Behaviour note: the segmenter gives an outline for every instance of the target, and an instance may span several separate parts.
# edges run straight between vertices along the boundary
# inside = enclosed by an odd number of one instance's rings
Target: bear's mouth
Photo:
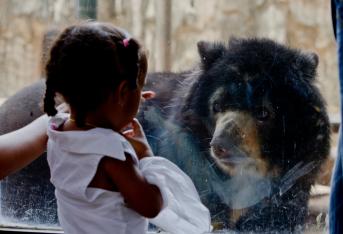
[[[232,146],[229,148],[225,148],[218,145],[212,145],[211,148],[211,154],[218,163],[230,166],[234,166],[236,165],[248,163],[250,160],[247,153],[240,149],[236,146]]]

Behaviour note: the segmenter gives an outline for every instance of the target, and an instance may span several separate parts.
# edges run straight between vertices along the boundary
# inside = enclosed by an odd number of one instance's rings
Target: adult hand
[[[156,95],[157,94],[153,91],[149,91],[151,90],[147,91],[143,91],[141,95],[141,99],[144,103],[145,100],[148,100],[154,98]]]

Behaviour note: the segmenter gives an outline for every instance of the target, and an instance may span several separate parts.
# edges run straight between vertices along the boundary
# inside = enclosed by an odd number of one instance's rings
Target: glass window
[[[210,209],[214,230],[258,231],[294,231],[304,229],[306,233],[321,233],[328,228],[327,218],[331,171],[336,156],[337,134],[339,123],[338,75],[336,49],[331,20],[330,1],[244,0],[185,0],[181,1],[133,0],[34,0],[30,1],[12,0],[1,0],[0,5],[0,73],[0,135],[25,125],[42,114],[39,104],[44,92],[44,64],[47,59],[50,46],[63,27],[89,18],[109,22],[126,29],[142,42],[149,53],[149,71],[147,89],[156,90],[156,98],[143,104],[139,116],[155,153],[168,158],[177,164],[193,179],[203,203]],[[4,179],[0,185],[0,227],[11,228],[59,230],[53,187],[49,181],[49,169],[44,155],[23,170]]]

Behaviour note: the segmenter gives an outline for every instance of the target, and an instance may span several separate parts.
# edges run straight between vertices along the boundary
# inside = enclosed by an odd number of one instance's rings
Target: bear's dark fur
[[[215,227],[229,228],[241,231],[252,231],[263,232],[300,230],[307,214],[307,205],[311,185],[313,184],[319,167],[328,155],[329,147],[329,123],[323,99],[314,84],[318,60],[316,55],[303,53],[266,39],[232,39],[228,44],[199,42],[198,47],[201,61],[198,67],[189,72],[179,74],[171,73],[157,73],[149,74],[147,87],[157,92],[157,99],[144,102],[139,117],[145,128],[149,140],[157,154],[168,158],[177,163],[194,181],[204,203],[210,209]],[[52,212],[45,213],[44,209],[55,206],[54,202],[50,203],[53,187],[36,190],[37,180],[44,186],[49,183],[49,178],[39,173],[47,169],[47,163],[35,162],[32,168],[8,177],[2,184],[2,205],[13,212],[7,215],[21,218],[26,207],[30,205],[37,219],[44,220],[44,216]],[[0,133],[8,132],[26,124],[40,114],[38,103],[45,87],[42,80],[8,100],[0,109]],[[32,196],[27,199],[18,197],[15,205],[13,191],[9,191],[13,185],[23,183],[25,187],[18,193],[40,194],[44,192],[48,194],[48,198],[40,204]],[[18,104],[22,108],[18,114]],[[37,171],[37,165],[43,169]],[[55,220],[55,216],[51,215],[51,220]]]
[[[330,143],[330,129],[324,101],[315,84],[316,69],[319,61],[315,54],[301,52],[279,44],[267,39],[231,39],[229,44],[199,42],[198,46],[201,62],[199,66],[187,74],[168,74],[178,78],[178,88],[164,86],[169,102],[161,104],[157,98],[144,106],[140,118],[147,127],[147,134],[157,154],[167,157],[178,164],[194,181],[203,201],[210,209],[215,225],[242,231],[293,231],[300,230],[305,221],[311,185],[313,185],[320,166],[329,154]]]

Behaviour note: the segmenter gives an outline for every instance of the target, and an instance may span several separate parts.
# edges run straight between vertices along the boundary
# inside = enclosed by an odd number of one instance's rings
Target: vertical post
[[[172,0],[158,0],[155,2],[156,18],[156,46],[155,51],[156,71],[171,71],[171,17],[172,9],[171,11]]]
[[[131,0],[132,10],[132,32],[134,36],[141,40],[144,38],[144,32],[143,28],[144,24],[144,16],[143,11],[144,9],[143,0]]]
[[[338,151],[332,176],[331,185],[330,201],[329,214],[329,233],[332,234],[343,233],[343,139],[342,122],[341,123],[340,127],[339,136]],[[340,90],[340,112],[341,120],[343,120],[342,109],[343,111],[343,0],[331,0],[332,8],[332,16],[335,33],[337,41],[338,53],[339,76]]]
[[[97,19],[97,0],[78,0],[78,15],[80,19]]]

